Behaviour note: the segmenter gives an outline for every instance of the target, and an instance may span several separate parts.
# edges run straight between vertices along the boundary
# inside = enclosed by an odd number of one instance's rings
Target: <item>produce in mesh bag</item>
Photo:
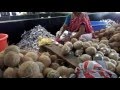
[[[38,54],[34,52],[28,52],[28,54],[27,52],[25,56],[31,57],[33,60],[33,61],[37,61],[38,57]]]
[[[46,67],[50,66],[51,62],[51,61],[50,57],[49,57],[45,55],[41,55],[38,60],[38,61],[42,62],[45,66]]]
[[[23,63],[19,66],[18,73],[19,77],[24,78],[29,78],[35,76],[39,73],[40,73],[40,70],[38,64],[32,61],[27,61]]]
[[[59,78],[60,76],[59,72],[55,70],[51,70],[49,73],[48,71],[47,78]]]
[[[76,50],[79,49],[81,49],[83,45],[83,42],[81,41],[76,41],[73,45]]]
[[[97,51],[96,48],[91,46],[92,47],[89,47],[85,50],[86,54],[91,55],[91,56],[95,55]]]
[[[4,71],[3,76],[5,78],[17,78],[17,70],[11,67],[9,67]]]
[[[20,62],[20,58],[19,54],[15,53],[17,52],[9,51],[6,55],[5,53],[4,59],[4,63],[6,66],[13,67],[17,66]]]

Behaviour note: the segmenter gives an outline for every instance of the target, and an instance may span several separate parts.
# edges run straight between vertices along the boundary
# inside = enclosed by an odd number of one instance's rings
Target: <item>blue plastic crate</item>
[[[94,31],[98,31],[102,29],[105,29],[106,27],[106,22],[95,21],[91,21],[91,24],[94,30]]]

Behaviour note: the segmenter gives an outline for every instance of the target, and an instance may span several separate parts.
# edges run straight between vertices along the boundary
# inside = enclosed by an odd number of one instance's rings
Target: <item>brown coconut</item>
[[[119,75],[120,73],[120,64],[118,64],[118,66],[116,67],[116,71]]]
[[[89,47],[85,50],[86,54],[91,55],[91,56],[95,55],[97,51],[95,47],[91,46],[92,47]]]
[[[83,42],[82,41],[78,41],[73,44],[73,45],[76,50],[81,49],[83,45]]]
[[[113,59],[110,59],[111,62],[116,66],[117,66],[117,62]]]
[[[69,46],[72,51],[73,46],[72,42],[68,41],[64,44],[68,46]]]
[[[50,68],[53,68],[54,70],[58,70],[57,69],[60,65],[57,63],[52,63],[50,66]]]
[[[109,56],[110,50],[110,49],[106,47],[102,47],[101,49],[100,47],[100,50],[103,54],[107,56],[108,54]]]
[[[41,74],[45,68],[45,65],[41,62],[35,62],[38,64],[40,71]]]
[[[83,62],[87,60],[92,60],[92,57],[91,56],[87,54],[84,54],[80,56],[79,55],[78,60],[81,62]]]
[[[19,54],[15,53],[17,52],[9,51],[6,55],[5,53],[4,60],[4,65],[11,67],[13,67],[17,66],[20,62],[20,58]]]
[[[33,59],[31,57],[25,56],[21,59],[20,63],[23,63],[27,61],[33,61]]]
[[[3,54],[0,53],[0,68],[3,68],[4,66],[4,58]]]
[[[86,42],[83,42],[83,48],[85,49],[91,46],[90,43]]]
[[[119,56],[118,55],[117,53],[112,52],[109,54],[109,58],[112,59],[116,60],[117,61]]]
[[[45,55],[49,57],[50,57],[50,53],[48,52],[44,52],[40,55]]]
[[[21,49],[20,48],[20,53],[24,55],[26,55],[26,54],[28,51]]]
[[[69,75],[73,74],[75,70],[72,68],[68,68],[69,72]]]
[[[57,59],[58,58],[57,55],[52,55],[50,56],[51,62],[55,62]]]
[[[38,58],[38,54],[34,52],[28,52],[25,56],[31,57],[33,60],[33,61],[37,61]]]
[[[101,40],[100,43],[102,43],[106,45],[108,45],[109,41],[107,40]]]
[[[48,73],[49,72],[54,69],[48,67],[44,69],[43,73],[44,77],[46,77]]]
[[[92,42],[97,43],[99,42],[99,39],[92,39]]]
[[[68,77],[69,76],[69,72],[68,68],[64,66],[61,66],[57,68],[58,73],[59,71],[60,76],[64,76]]]
[[[32,77],[35,75],[35,76],[39,73],[40,73],[39,67],[38,64],[32,61],[27,61],[25,62],[19,66],[19,68],[18,73],[19,77],[23,78],[27,78]]]
[[[97,53],[102,54],[100,55],[104,56],[104,53],[100,51],[97,51]]]
[[[92,46],[96,48],[98,50],[99,49],[99,45],[97,43],[93,43]]]
[[[4,54],[8,53],[9,51],[13,51],[17,53],[20,53],[20,48],[18,46],[14,45],[11,45],[9,46],[5,49]]]
[[[106,47],[107,47],[105,44],[101,43],[99,44],[99,48]]]
[[[29,78],[44,78],[44,77],[42,73],[38,73],[34,75]]]
[[[50,66],[51,62],[51,61],[50,57],[45,55],[41,55],[38,60],[38,61],[42,62],[45,66],[46,67]]]
[[[48,71],[47,78],[59,78],[60,76],[59,72],[56,70],[51,70],[49,73]]]
[[[79,56],[83,54],[84,50],[82,49],[78,50],[76,50],[75,53],[76,56]]]
[[[101,40],[109,40],[105,37],[102,37]]]
[[[105,56],[102,58],[106,61],[110,62],[111,60],[111,59]]]
[[[64,45],[61,50],[62,55],[64,55],[64,56],[69,54],[70,50],[71,50],[70,47],[69,47],[66,45]]]
[[[71,41],[73,44],[78,41],[76,38],[72,38]]]
[[[17,72],[14,68],[10,67],[9,67],[4,71],[3,76],[5,78],[17,78]]]
[[[115,70],[115,65],[111,62],[106,62],[107,66],[107,69],[114,72]]]

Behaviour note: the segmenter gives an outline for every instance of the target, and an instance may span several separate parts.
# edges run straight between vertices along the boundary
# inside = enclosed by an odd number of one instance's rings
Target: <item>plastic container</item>
[[[8,45],[7,41],[8,35],[6,34],[0,33],[0,52],[4,50]]]
[[[91,24],[94,30],[94,31],[98,31],[102,29],[105,29],[107,24],[105,23],[107,22],[95,21],[91,21]]]

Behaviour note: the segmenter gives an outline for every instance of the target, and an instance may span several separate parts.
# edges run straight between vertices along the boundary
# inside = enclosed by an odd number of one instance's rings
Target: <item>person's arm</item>
[[[85,33],[85,25],[82,24],[80,27],[79,31],[73,36],[72,35],[71,39],[74,38],[78,38],[83,34]]]

